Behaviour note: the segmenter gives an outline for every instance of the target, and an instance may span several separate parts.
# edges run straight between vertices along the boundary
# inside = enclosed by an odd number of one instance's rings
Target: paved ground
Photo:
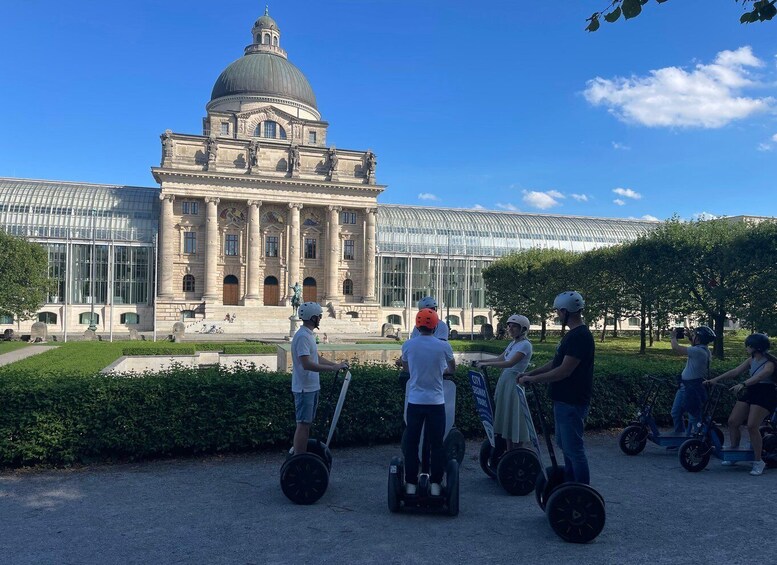
[[[54,349],[58,346],[46,346],[36,345],[34,346],[30,346],[15,350],[0,355],[0,366],[6,365],[21,360],[25,358],[44,353],[52,349]]]
[[[469,443],[462,477],[461,514],[456,518],[433,515],[390,514],[386,507],[387,464],[399,448],[394,445],[336,450],[330,490],[314,507],[294,506],[281,494],[277,475],[284,455],[279,453],[92,467],[77,470],[1,473],[0,478],[0,564],[67,563],[215,563],[424,563],[603,563],[624,564],[775,563],[777,552],[777,469],[758,477],[749,477],[747,465],[723,469],[715,459],[703,473],[691,474],[680,468],[675,454],[650,445],[644,454],[632,458],[619,453],[614,437],[604,434],[588,437],[593,480],[607,502],[607,525],[597,540],[585,546],[564,543],[553,534],[533,497],[510,497],[482,473],[474,455],[479,444]]]

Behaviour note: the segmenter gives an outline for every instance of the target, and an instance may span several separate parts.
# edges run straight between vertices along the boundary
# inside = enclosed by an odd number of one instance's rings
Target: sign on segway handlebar
[[[476,371],[470,370],[468,374],[471,387],[476,406],[477,411],[482,423],[488,439],[492,447],[495,447],[495,442],[493,426],[493,415],[487,382],[483,374]]]

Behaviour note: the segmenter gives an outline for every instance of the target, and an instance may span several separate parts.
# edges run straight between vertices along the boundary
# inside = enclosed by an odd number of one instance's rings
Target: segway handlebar
[[[339,397],[333,414],[327,439],[326,444],[328,447],[332,440],[336,426],[340,416],[343,406],[351,378],[351,372],[347,369],[345,369],[345,375]],[[342,369],[335,372],[334,384],[336,384],[338,377],[343,370]]]

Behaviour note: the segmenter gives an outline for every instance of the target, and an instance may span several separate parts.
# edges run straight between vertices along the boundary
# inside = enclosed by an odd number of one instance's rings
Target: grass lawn
[[[28,346],[28,344],[24,342],[8,341],[0,341],[0,355]]]

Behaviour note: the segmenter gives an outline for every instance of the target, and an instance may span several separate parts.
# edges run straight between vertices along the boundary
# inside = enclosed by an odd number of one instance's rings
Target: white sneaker
[[[433,496],[440,496],[441,494],[441,485],[438,483],[431,483],[430,486],[430,495]]]
[[[405,490],[406,494],[409,495],[415,495],[417,491],[417,486],[414,484],[410,483],[406,483]]]
[[[761,460],[762,461],[754,461],[752,466],[752,470],[750,471],[750,475],[755,476],[762,475],[765,469],[765,462]]]
[[[723,466],[732,466],[736,465],[736,462],[734,461],[725,460],[721,462],[722,467]]]

